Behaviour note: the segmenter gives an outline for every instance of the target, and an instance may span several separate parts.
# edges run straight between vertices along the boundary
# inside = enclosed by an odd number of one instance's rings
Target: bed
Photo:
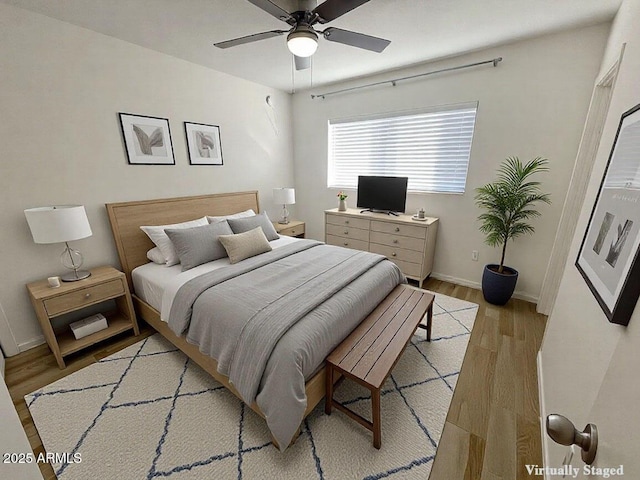
[[[271,242],[274,250],[232,265],[224,258],[181,273],[180,266],[168,267],[149,263],[145,254],[154,245],[140,229],[140,225],[161,225],[181,222],[208,215],[228,215],[249,209],[259,212],[257,191],[107,204],[107,210],[120,260],[130,286],[138,315],[267,421],[275,444],[283,451],[295,437],[301,422],[323,398],[325,390],[324,358],[379,304],[396,285],[406,281],[395,265],[388,261],[366,257],[372,264],[365,274],[351,280],[312,309],[307,309],[300,319],[275,340],[254,389],[255,395],[247,395],[248,387],[243,382],[244,368],[242,355],[231,356],[234,362],[228,361],[217,345],[219,333],[234,323],[227,320],[224,328],[210,327],[204,338],[215,337],[213,342],[195,341],[191,329],[208,327],[208,314],[211,323],[222,321],[223,313],[236,305],[239,312],[247,308],[231,297],[247,298],[246,305],[255,304],[254,297],[279,297],[276,284],[272,279],[279,276],[287,280],[299,275],[301,298],[313,297],[317,288],[312,288],[315,274],[306,272],[312,267],[298,268],[294,260],[306,259],[305,265],[317,263],[311,255],[323,255],[334,259],[343,255],[354,264],[363,262],[358,253],[308,240],[300,240],[284,237]],[[173,314],[184,290],[206,277],[224,277],[220,284],[205,290],[207,295],[217,289],[226,290],[215,299],[193,303],[193,326],[177,329],[175,318],[170,326],[169,312]],[[295,303],[279,311],[279,315],[262,315],[272,321],[282,321]],[[262,347],[259,335],[246,351]],[[268,336],[274,327],[269,327],[254,334]],[[266,299],[267,306],[254,309],[268,312],[271,300]],[[226,332],[235,346],[234,329]],[[249,327],[233,327],[244,334]],[[281,297],[296,297],[293,291]]]

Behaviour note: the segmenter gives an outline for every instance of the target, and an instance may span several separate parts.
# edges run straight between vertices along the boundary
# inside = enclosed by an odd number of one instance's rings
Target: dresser
[[[342,212],[335,209],[325,210],[325,240],[327,244],[367,251],[384,255],[396,264],[407,277],[418,281],[420,287],[432,271],[438,222],[438,218],[429,217],[424,221],[418,221],[412,220],[410,215],[393,216],[384,214],[367,212],[362,213],[357,209],[348,209]]]

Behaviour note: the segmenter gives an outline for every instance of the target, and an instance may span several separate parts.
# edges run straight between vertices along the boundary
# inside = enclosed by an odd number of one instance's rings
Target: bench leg
[[[426,331],[427,337],[427,341],[431,341],[432,320],[433,314],[433,303],[431,303],[428,308],[427,313],[427,326]]]
[[[331,365],[327,362],[326,366],[325,381],[326,386],[325,405],[325,412],[327,415],[331,415],[332,403],[333,391],[334,387],[333,378],[333,369]]]
[[[376,389],[371,391],[372,397],[372,406],[373,440],[373,446],[377,449],[381,449],[381,420],[380,397],[380,389]]]

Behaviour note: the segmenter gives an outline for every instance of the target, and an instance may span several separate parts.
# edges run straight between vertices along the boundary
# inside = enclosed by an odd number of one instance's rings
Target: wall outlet
[[[478,261],[479,253],[477,250],[473,250],[472,252],[472,256],[471,257],[472,261]]]

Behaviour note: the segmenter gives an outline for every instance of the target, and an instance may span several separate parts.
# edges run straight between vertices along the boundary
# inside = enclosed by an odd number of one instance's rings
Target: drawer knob
[[[400,230],[399,227],[396,227],[395,230],[397,232],[401,231]]]
[[[344,242],[343,246],[344,244],[344,246],[348,246],[348,242]]]
[[[393,241],[394,244],[397,244],[398,242],[397,238],[396,240],[395,238]]]
[[[85,299],[87,299],[91,297],[91,293],[86,293],[84,296]]]
[[[396,257],[397,254],[394,252],[392,254],[393,257]]]
[[[349,233],[348,230],[345,230],[344,233],[345,235]]]
[[[347,220],[345,220],[345,224],[347,224],[348,226],[349,222],[348,220]]]
[[[295,234],[296,232],[296,230],[292,230],[292,233]]]

